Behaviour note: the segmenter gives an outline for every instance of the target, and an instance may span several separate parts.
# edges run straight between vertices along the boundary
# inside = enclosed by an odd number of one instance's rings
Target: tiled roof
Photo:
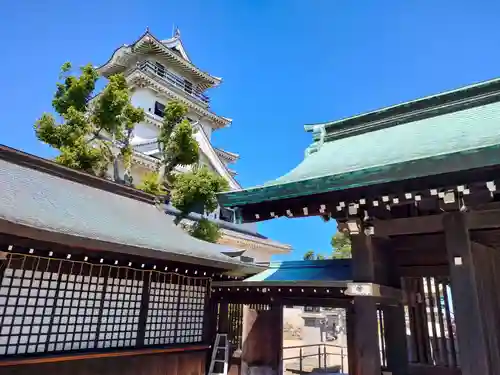
[[[342,282],[346,282],[352,280],[351,259],[336,259],[333,260],[297,261],[288,261],[275,263],[271,263],[268,269],[258,274],[244,280],[243,282],[249,282],[286,283],[293,283],[297,286],[317,283]]]
[[[171,216],[149,203],[119,195],[35,169],[5,160],[0,160],[0,222],[13,224],[41,231],[61,234],[73,238],[83,239],[112,245],[125,253],[167,260],[175,260],[188,263],[207,263],[225,269],[236,269],[243,264],[221,253],[231,253],[233,249],[195,239],[173,224]],[[6,148],[2,147],[1,159],[4,159]]]
[[[416,109],[411,112],[383,117],[384,109],[380,110],[378,117],[373,121],[373,113],[356,117],[354,124],[344,126],[338,122],[331,128],[329,124],[317,125],[312,128],[315,143],[309,147],[307,156],[295,169],[274,181],[249,189],[225,193],[220,196],[220,203],[227,207],[241,206],[267,201],[291,198],[412,179],[496,165],[500,163],[500,80],[495,80],[478,87],[484,91],[474,92],[474,96],[458,95],[459,91],[451,92],[457,97],[456,101],[451,101],[439,106],[439,96],[433,97],[432,107]],[[464,91],[471,91],[468,86]],[[352,118],[345,121],[351,123]]]

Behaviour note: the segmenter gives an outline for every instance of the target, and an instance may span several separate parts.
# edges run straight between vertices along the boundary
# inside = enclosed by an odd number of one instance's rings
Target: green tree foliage
[[[163,174],[166,182],[171,185],[174,179],[173,172],[176,167],[180,165],[191,165],[199,162],[199,147],[193,135],[193,127],[185,117],[188,110],[186,105],[176,101],[170,101],[165,109],[163,121],[158,138],[158,146],[161,153],[161,162],[163,169]]]
[[[221,236],[220,227],[219,229],[218,225],[208,220],[208,219],[203,218],[196,223],[189,229],[189,233],[194,237],[202,240],[214,243],[218,241]]]
[[[310,250],[306,252],[303,257],[304,260],[314,260],[315,258],[315,254],[313,250]]]
[[[222,177],[212,172],[206,167],[201,167],[185,173],[177,175],[173,181],[171,192],[171,203],[182,212],[175,220],[177,224],[195,208],[201,205],[204,212],[212,212],[218,207],[216,196],[217,193],[228,189],[228,182]],[[216,242],[220,236],[219,227],[215,223],[203,219],[194,224],[190,232],[193,236],[211,242]]]
[[[96,70],[89,64],[81,68],[78,75],[71,74],[71,63],[65,63],[61,69],[60,79],[52,103],[53,108],[58,115],[58,120],[52,114],[44,113],[34,126],[37,139],[61,151],[55,161],[66,166],[100,176],[104,175],[109,164],[115,161],[117,156],[112,151],[111,142],[103,137],[104,134],[113,140],[119,142],[120,153],[127,168],[130,162],[132,152],[130,144],[133,129],[136,123],[144,120],[144,113],[142,109],[134,108],[130,102],[130,97],[125,78],[122,74],[113,75],[100,95],[94,96],[95,86],[99,76]]]
[[[313,250],[310,250],[306,252],[303,257],[304,260],[323,260],[325,259],[324,255],[320,254],[316,254]]]
[[[342,232],[338,232],[333,235],[331,240],[331,244],[333,248],[332,258],[337,259],[343,259],[352,257],[351,248],[351,240],[349,234]]]
[[[212,172],[207,168],[198,168],[199,156],[199,147],[194,135],[193,127],[185,117],[188,111],[185,105],[176,101],[171,101],[166,106],[162,125],[157,141],[161,156],[161,165],[159,173],[146,176],[138,188],[156,195],[159,190],[159,185],[163,184],[170,193],[172,205],[182,212],[174,221],[177,225],[195,208],[201,207],[204,212],[213,212],[217,207],[216,193],[228,189],[228,183],[224,178]],[[202,219],[187,230],[194,237],[211,242],[215,242],[221,237],[218,225],[206,219]],[[189,172],[175,175],[175,168],[179,166],[190,166],[194,168]],[[163,181],[160,182],[160,175],[163,175]]]
[[[146,173],[141,182],[137,187],[139,189],[145,192],[156,196],[160,196],[166,192],[162,182],[160,180],[158,172],[154,171]]]

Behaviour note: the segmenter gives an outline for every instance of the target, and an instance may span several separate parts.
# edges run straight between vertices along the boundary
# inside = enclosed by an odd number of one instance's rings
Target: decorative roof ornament
[[[181,33],[179,28],[177,27],[175,27],[175,29],[173,37],[175,38],[179,38],[181,37]]]
[[[305,154],[306,157],[315,152],[319,151],[324,142],[326,131],[325,126],[321,125],[315,125],[312,129],[313,139],[313,143],[306,149]]]

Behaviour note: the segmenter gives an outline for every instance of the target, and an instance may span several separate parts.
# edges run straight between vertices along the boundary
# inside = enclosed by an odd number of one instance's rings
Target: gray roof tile
[[[212,261],[214,267],[219,266],[229,269],[237,268],[241,263],[226,256],[221,252],[233,252],[233,249],[195,239],[173,224],[172,217],[153,205],[58,177],[33,169],[0,159],[0,218],[16,225],[21,225],[44,231],[60,233],[71,236],[131,247],[156,251],[162,258],[197,263],[197,260]]]

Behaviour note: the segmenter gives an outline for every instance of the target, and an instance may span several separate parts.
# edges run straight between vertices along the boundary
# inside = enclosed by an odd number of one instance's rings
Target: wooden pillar
[[[205,312],[203,330],[203,342],[211,346],[214,342],[216,333],[218,329],[217,324],[218,303],[217,300],[208,297],[207,302],[205,308]]]
[[[241,374],[250,374],[253,367],[265,367],[271,370],[273,374],[278,374],[281,369],[282,343],[282,309],[277,305],[272,305],[270,310],[264,311],[256,311],[245,306],[244,313],[242,341],[241,366]]]
[[[471,244],[469,233],[464,215],[459,212],[445,214],[443,221],[451,278],[451,286],[457,336],[460,364],[462,375],[482,374],[487,375],[500,374],[500,354],[498,324],[499,315],[498,306],[494,304],[498,299],[495,289],[495,280],[499,281],[492,269],[497,263],[498,256],[492,252],[496,251],[477,244]]]
[[[229,307],[228,302],[220,301],[219,304],[219,314],[218,329],[218,333],[223,334],[228,334],[229,332]]]
[[[252,349],[250,340],[248,338],[255,322],[257,318],[257,310],[251,309],[248,305],[244,305],[243,310],[242,335],[241,353],[240,360],[241,358],[240,369],[240,375],[248,375],[248,361],[251,360],[251,353]]]
[[[273,338],[273,344],[274,350],[276,354],[276,370],[279,375],[283,374],[283,367],[282,369],[283,361],[282,362],[283,354],[283,305],[276,303],[271,304],[272,318],[273,323],[271,327],[272,327],[273,331],[271,335]]]
[[[408,371],[408,353],[407,344],[406,325],[404,307],[403,302],[387,304],[383,308],[384,329],[386,349],[387,369],[394,375],[406,375]],[[387,285],[400,290],[402,287],[401,279],[397,270],[397,266],[394,261],[395,257],[392,253],[395,249],[387,248],[383,250],[389,255],[385,257],[387,276]]]
[[[354,375],[358,373],[356,367],[357,361],[356,354],[357,356],[355,337],[354,333],[355,331],[355,318],[354,314],[355,314],[353,306],[346,309],[346,324],[348,360],[348,373]]]
[[[356,361],[355,372],[350,371],[350,375],[381,375],[380,352],[378,342],[378,332],[377,307],[375,299],[368,297],[353,297],[353,310],[351,316],[354,321],[350,328],[354,330],[352,339],[355,343],[353,352],[351,347],[350,356],[354,355]],[[351,236],[352,245],[353,279],[357,282],[378,282],[383,279],[383,275],[380,270],[380,249],[376,248],[374,239],[370,236],[365,235],[362,230],[361,233]]]

